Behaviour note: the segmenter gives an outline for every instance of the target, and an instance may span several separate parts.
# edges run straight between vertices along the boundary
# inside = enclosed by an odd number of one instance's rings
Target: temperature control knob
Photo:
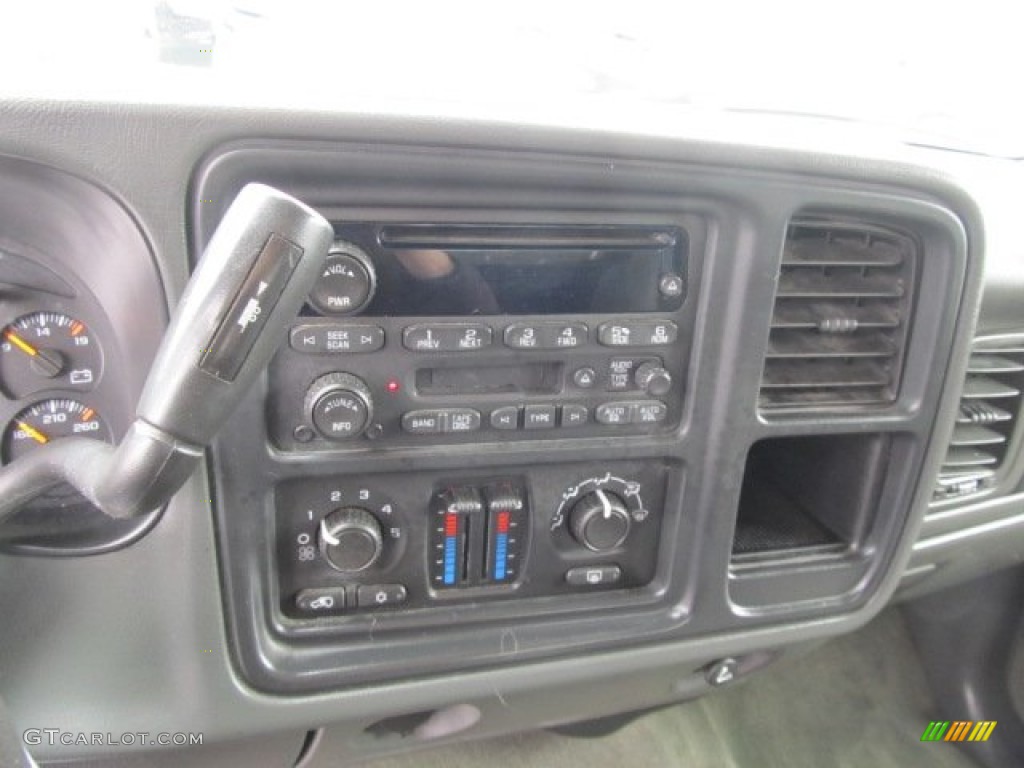
[[[671,374],[663,367],[657,363],[647,362],[638,367],[635,374],[636,385],[647,394],[656,397],[663,396],[670,391],[672,384]]]
[[[603,552],[612,550],[624,543],[630,528],[630,514],[623,499],[616,494],[599,488],[586,494],[573,506],[570,515],[570,529],[574,538],[583,546],[595,552]]]
[[[340,441],[356,437],[362,434],[370,423],[373,415],[373,404],[370,390],[362,380],[351,374],[338,372],[327,374],[315,380],[307,392],[305,400],[305,410],[316,429],[324,438],[334,441]]]
[[[371,566],[381,555],[383,548],[383,539],[379,522],[370,512],[358,507],[344,507],[336,510],[327,515],[321,522],[319,530],[319,546],[321,552],[331,566],[342,572],[360,572]]]

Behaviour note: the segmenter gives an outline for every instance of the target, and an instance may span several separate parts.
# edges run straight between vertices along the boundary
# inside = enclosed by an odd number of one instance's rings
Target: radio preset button
[[[529,430],[547,429],[554,428],[556,424],[556,407],[553,405],[527,405],[524,410],[524,429]]]
[[[588,420],[588,410],[586,406],[575,404],[562,405],[561,412],[561,427],[577,427],[585,425]]]
[[[670,321],[626,321],[603,323],[598,330],[598,339],[601,345],[614,347],[663,346],[674,343],[678,335],[678,328],[676,324]]]
[[[605,425],[612,425],[617,426],[631,424],[633,416],[634,404],[629,402],[613,402],[603,404],[598,406],[595,411],[595,418],[598,423]]]
[[[574,323],[570,324],[549,326],[548,330],[547,337],[550,342],[549,347],[563,349],[581,347],[587,342],[588,329],[586,325],[582,323]]]
[[[442,412],[434,410],[419,410],[405,413],[402,418],[402,427],[405,432],[412,434],[438,434],[443,431],[444,421]]]
[[[507,326],[504,331],[503,337],[505,345],[512,348],[521,349],[526,349],[543,348],[541,327],[536,325],[524,324],[519,323]]]
[[[502,430],[516,430],[519,426],[519,407],[515,406],[506,406],[494,410],[491,414],[490,419],[491,426],[495,429]]]
[[[492,331],[489,326],[481,324],[432,324],[411,326],[403,330],[403,345],[411,351],[424,352],[472,351],[490,346],[492,342]]]
[[[581,347],[587,342],[588,327],[583,323],[515,323],[506,327],[504,334],[504,342],[506,346],[517,349],[565,349]]]

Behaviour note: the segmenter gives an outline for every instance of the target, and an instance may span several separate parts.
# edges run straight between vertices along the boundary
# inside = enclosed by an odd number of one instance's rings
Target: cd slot
[[[586,249],[652,249],[659,250],[675,246],[678,234],[672,230],[628,227],[587,227],[569,228],[563,227],[479,225],[411,225],[390,225],[382,227],[379,234],[379,243],[388,248],[445,249],[510,249],[531,248]]]

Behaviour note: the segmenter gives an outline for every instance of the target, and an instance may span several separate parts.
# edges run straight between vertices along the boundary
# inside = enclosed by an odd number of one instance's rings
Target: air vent
[[[934,495],[936,500],[960,497],[985,490],[993,485],[1006,455],[1017,417],[1020,413],[1024,383],[1024,342],[1016,344],[987,340],[976,342],[969,362],[953,435],[936,486]]]
[[[792,223],[786,237],[759,400],[762,407],[887,404],[896,399],[910,314],[916,252],[914,240],[892,231],[869,225],[820,220],[805,220]]]

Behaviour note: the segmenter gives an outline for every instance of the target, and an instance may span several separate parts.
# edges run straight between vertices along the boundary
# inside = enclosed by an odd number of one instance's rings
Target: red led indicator
[[[386,387],[387,392],[393,394],[398,392],[400,388],[400,384],[398,380],[392,379],[387,381]]]
[[[445,535],[448,537],[453,537],[457,535],[458,525],[458,516],[450,513],[445,515]]]
[[[509,528],[509,512],[503,511],[498,514],[497,519],[497,533],[507,533]]]

